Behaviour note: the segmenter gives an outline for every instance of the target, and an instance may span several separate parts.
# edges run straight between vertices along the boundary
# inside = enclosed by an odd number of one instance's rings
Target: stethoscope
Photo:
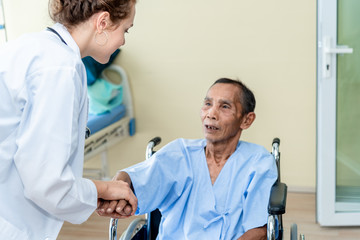
[[[50,27],[46,27],[48,28],[46,30],[50,31],[57,35],[64,44],[67,45],[67,43],[65,41],[60,35],[57,31]]]

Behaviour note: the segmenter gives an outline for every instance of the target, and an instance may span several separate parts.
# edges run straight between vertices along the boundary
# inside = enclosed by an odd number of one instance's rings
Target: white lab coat
[[[94,183],[87,179],[82,178],[84,149],[84,140],[88,108],[85,66],[82,63],[79,48],[66,29],[61,24],[55,24],[54,28],[60,34],[67,44],[66,46],[54,33],[47,31],[26,35],[8,44],[0,50],[0,230],[0,240],[20,239],[24,240],[29,239],[33,240],[56,239],[63,222],[82,223],[92,214],[96,207],[97,201],[97,192]]]

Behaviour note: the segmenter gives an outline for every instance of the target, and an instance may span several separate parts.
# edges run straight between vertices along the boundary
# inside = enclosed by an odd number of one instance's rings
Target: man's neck
[[[208,141],[206,147],[205,152],[208,168],[210,175],[212,183],[213,184],[214,184],[223,167],[226,163],[228,159],[235,151],[238,143],[238,139],[232,140],[234,141],[223,143],[213,143]]]

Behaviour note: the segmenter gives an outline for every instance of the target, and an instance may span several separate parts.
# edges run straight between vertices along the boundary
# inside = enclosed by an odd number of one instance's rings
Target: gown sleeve
[[[77,148],[84,147],[79,145],[79,135],[79,116],[83,103],[81,96],[81,81],[77,72],[72,68],[54,68],[37,72],[29,76],[28,83],[19,96],[23,98],[24,105],[22,117],[17,136],[17,150],[14,158],[15,164],[23,184],[25,197],[29,199],[42,209],[59,219],[68,221],[72,223],[80,223],[86,220],[96,208],[97,200],[97,192],[94,183],[87,179],[76,177],[80,174],[74,174],[72,165],[78,161],[83,161],[77,153]]]
[[[179,198],[192,181],[192,171],[190,167],[190,160],[181,143],[179,140],[175,140],[174,142],[170,143],[157,152],[149,159],[125,170],[130,176],[135,193],[138,199],[138,205],[137,214],[142,214],[150,212],[158,208],[162,211],[168,209],[173,204],[175,200]]]
[[[277,170],[275,161],[272,155],[266,152],[259,155],[254,163],[250,169],[250,172],[248,176],[248,185],[246,190],[244,194],[245,197],[243,209],[243,233],[251,229],[264,226],[267,222],[268,213],[267,209],[270,195],[270,190],[277,178]]]

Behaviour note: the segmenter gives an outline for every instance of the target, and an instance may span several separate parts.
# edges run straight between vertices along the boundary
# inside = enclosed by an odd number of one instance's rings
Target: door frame
[[[330,48],[337,49],[337,0],[317,0],[317,176],[316,217],[318,223],[323,226],[360,226],[360,213],[344,212],[337,212],[336,209],[336,92],[337,60],[336,53],[326,55],[327,42],[330,38]]]

